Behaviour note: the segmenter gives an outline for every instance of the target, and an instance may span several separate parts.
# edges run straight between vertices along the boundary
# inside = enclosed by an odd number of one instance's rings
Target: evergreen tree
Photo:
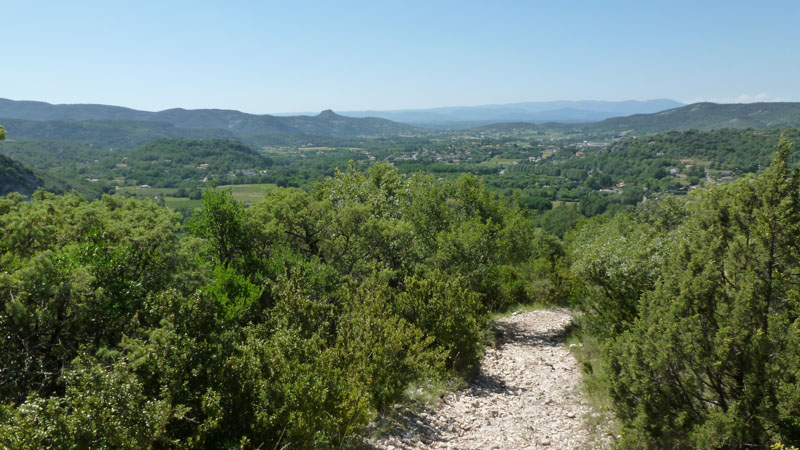
[[[609,344],[606,355],[613,373],[609,384],[619,417],[625,425],[624,447],[763,448],[774,442],[800,443],[800,259],[800,175],[787,167],[791,144],[782,139],[771,166],[760,176],[713,189],[695,203],[691,219],[681,226],[673,239],[663,273],[655,286],[640,297],[637,316],[629,329]]]

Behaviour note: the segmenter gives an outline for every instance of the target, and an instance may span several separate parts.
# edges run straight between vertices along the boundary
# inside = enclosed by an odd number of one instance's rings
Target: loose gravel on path
[[[371,444],[377,449],[562,449],[611,448],[610,437],[591,432],[585,421],[593,413],[588,403],[584,400],[581,387],[581,372],[575,359],[564,344],[564,333],[571,320],[569,311],[551,309],[516,313],[497,322],[499,337],[497,348],[488,349],[481,362],[481,372],[468,388],[448,396],[431,410],[424,410],[405,419],[407,426]]]

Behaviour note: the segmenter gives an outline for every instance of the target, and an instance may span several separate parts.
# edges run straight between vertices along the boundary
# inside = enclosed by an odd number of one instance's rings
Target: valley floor
[[[586,424],[596,422],[599,416],[591,408],[582,391],[580,369],[574,357],[564,345],[565,332],[572,319],[568,311],[551,309],[518,313],[500,320],[496,325],[500,333],[497,349],[488,349],[482,360],[481,373],[468,388],[450,395],[439,405],[406,418],[406,426],[389,436],[385,436],[373,444],[376,449],[550,449],[611,448],[613,437]]]

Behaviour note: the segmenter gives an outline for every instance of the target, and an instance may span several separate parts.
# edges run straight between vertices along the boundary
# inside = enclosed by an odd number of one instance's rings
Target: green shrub
[[[616,233],[619,248],[588,248],[588,261],[608,261],[603,273],[611,278],[598,283],[590,268],[601,264],[578,267],[604,296],[599,304],[584,306],[601,323],[616,331],[608,334],[604,355],[610,374],[607,381],[617,414],[623,425],[622,448],[765,448],[774,442],[800,443],[800,287],[800,172],[789,172],[787,165],[790,145],[783,140],[770,167],[761,176],[717,187],[701,195],[690,206],[688,218],[672,222],[669,214],[650,215],[676,225],[669,239],[659,246],[652,246],[659,238],[635,242],[631,238],[644,234],[653,221],[627,225],[625,233]],[[614,309],[615,296],[625,309]]]
[[[148,397],[144,394],[141,384],[133,374],[122,365],[104,367],[90,360],[82,359],[76,363],[76,368],[65,375],[66,390],[63,397],[44,398],[32,395],[18,407],[7,405],[0,407],[0,446],[21,450],[26,449],[57,448],[136,449],[170,445],[170,440],[165,434],[165,426],[167,422],[186,413],[184,408],[172,408],[168,400]]]
[[[427,335],[433,338],[433,343],[447,352],[447,364],[459,371],[468,372],[476,369],[480,352],[480,338],[487,319],[485,308],[482,304],[480,295],[465,288],[462,279],[452,277],[440,271],[432,271],[424,277],[413,276],[405,279],[405,291],[397,295],[396,306],[399,313],[412,324],[418,327]]]

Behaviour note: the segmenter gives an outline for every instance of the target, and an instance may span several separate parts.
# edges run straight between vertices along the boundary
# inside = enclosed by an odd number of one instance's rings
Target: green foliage
[[[24,195],[29,195],[43,184],[42,180],[29,168],[14,160],[3,155],[0,155],[0,195],[5,195],[14,192],[18,192]]]
[[[235,321],[245,319],[248,315],[248,311],[255,306],[259,306],[258,302],[262,294],[262,289],[254,285],[245,277],[238,274],[233,268],[218,266],[214,269],[213,283],[210,287],[210,294],[218,302],[223,318],[229,321]]]
[[[244,206],[240,203],[235,201],[230,191],[218,191],[208,188],[203,194],[202,213],[192,222],[190,227],[194,234],[207,240],[210,245],[210,252],[215,263],[221,265],[226,269],[233,265],[239,265],[243,270],[247,270],[247,265],[252,259],[257,258],[264,252],[269,250],[261,247],[265,242],[253,242],[254,233],[244,211]]]
[[[584,218],[578,209],[571,205],[562,205],[547,211],[537,219],[543,229],[559,238],[563,238],[568,231],[576,227]]]
[[[19,400],[33,390],[43,396],[62,390],[61,371],[68,366],[81,347],[92,349],[116,344],[148,293],[163,288],[172,280],[170,268],[174,268],[172,255],[176,242],[177,218],[172,214],[149,203],[106,197],[103,201],[88,203],[75,196],[58,197],[38,191],[29,203],[13,198],[4,199],[0,227],[5,231],[0,242],[0,290],[4,299],[0,319],[2,352],[0,362],[6,373],[0,392],[3,400]]]
[[[308,190],[272,188],[252,207],[236,201],[229,190],[206,189],[200,212],[182,229],[179,216],[152,202],[110,195],[91,203],[72,193],[61,197],[38,191],[28,203],[19,194],[0,199],[0,292],[3,301],[0,313],[0,444],[11,447],[120,448],[333,448],[347,444],[377,414],[405,400],[409,386],[437,383],[476,371],[488,311],[513,303],[556,298],[562,252],[559,242],[534,228],[518,207],[495,198],[477,178],[469,176],[446,183],[422,174],[405,177],[388,164],[376,164],[364,173],[353,167]]]
[[[797,450],[797,447],[793,446],[787,446],[782,443],[776,443],[768,447],[772,450]]]
[[[732,448],[765,447],[774,442],[800,443],[800,379],[797,372],[800,367],[800,292],[797,287],[800,256],[800,173],[788,169],[790,144],[783,139],[770,167],[761,176],[714,188],[690,202],[687,208],[645,208],[634,218],[619,216],[599,230],[585,230],[574,246],[579,255],[574,266],[587,282],[591,294],[581,306],[607,339],[603,357],[610,373],[606,381],[619,418],[623,424],[622,448],[650,448],[662,445],[677,448]]]
[[[267,191],[263,200],[252,207],[253,216],[261,223],[266,224],[270,232],[281,245],[287,246],[296,252],[307,257],[319,256],[321,251],[321,245],[324,235],[332,220],[330,203],[323,199],[317,200],[306,192],[296,189],[272,189]]]
[[[432,318],[409,314],[412,321],[391,312],[398,309],[403,310],[410,305],[403,304],[408,294],[403,299],[393,300],[391,291],[385,283],[373,276],[359,286],[350,285],[347,290],[343,313],[339,322],[340,331],[337,343],[341,355],[348,363],[353,375],[350,382],[359,390],[365,391],[363,395],[380,410],[399,400],[408,384],[415,380],[439,379],[445,376],[445,359],[449,350],[445,342],[437,342],[436,337],[426,333],[425,324],[414,323],[413,319],[430,321]]]
[[[94,120],[28,120],[8,119],[5,124],[16,138],[28,140],[55,141],[78,144],[106,149],[110,147],[118,149],[128,149],[137,147],[158,138],[167,138],[178,137],[198,139],[219,138],[226,139],[235,138],[233,134],[223,129],[191,128],[181,128],[165,122],[122,120],[110,120],[106,117],[99,116]]]
[[[487,318],[479,295],[463,287],[463,280],[435,271],[427,274],[425,278],[415,277],[406,278],[404,282],[406,289],[397,296],[396,307],[400,315],[419,328],[427,335],[433,338],[435,344],[446,351],[448,365],[466,373],[475,369],[480,351],[480,336],[486,324]]]
[[[162,187],[195,186],[205,179],[219,180],[226,182],[241,178],[246,180],[254,178],[257,173],[268,168],[273,164],[272,160],[257,153],[241,142],[232,140],[212,139],[202,139],[161,138],[127,152],[104,158],[103,164],[113,177],[125,179],[128,184]]]
[[[225,436],[245,435],[255,448],[265,445],[274,446],[289,443],[308,448],[322,445],[336,436],[341,436],[338,425],[343,418],[338,413],[338,387],[344,383],[343,375],[334,364],[332,350],[326,347],[323,340],[318,336],[303,338],[295,327],[281,328],[273,332],[263,325],[245,328],[245,338],[235,346],[223,369],[224,381],[232,385],[224,390],[222,401],[228,414],[224,423]]]
[[[13,449],[72,448],[118,448],[133,449],[171,446],[172,442],[166,435],[164,425],[173,418],[180,418],[186,411],[180,408],[174,410],[166,399],[147,397],[139,380],[123,365],[105,367],[89,359],[77,360],[75,369],[65,375],[66,388],[63,397],[42,398],[34,394],[18,407],[7,405],[0,406],[0,445]]]
[[[674,239],[674,227],[685,218],[685,203],[672,197],[641,206],[635,214],[619,214],[611,219],[599,217],[588,222],[571,238],[572,271],[587,283],[579,296],[574,299],[575,305],[586,313],[583,323],[595,333],[602,335],[614,335],[628,328],[639,315],[639,299],[643,293],[651,289],[662,276],[664,262],[670,251],[668,244]]]

